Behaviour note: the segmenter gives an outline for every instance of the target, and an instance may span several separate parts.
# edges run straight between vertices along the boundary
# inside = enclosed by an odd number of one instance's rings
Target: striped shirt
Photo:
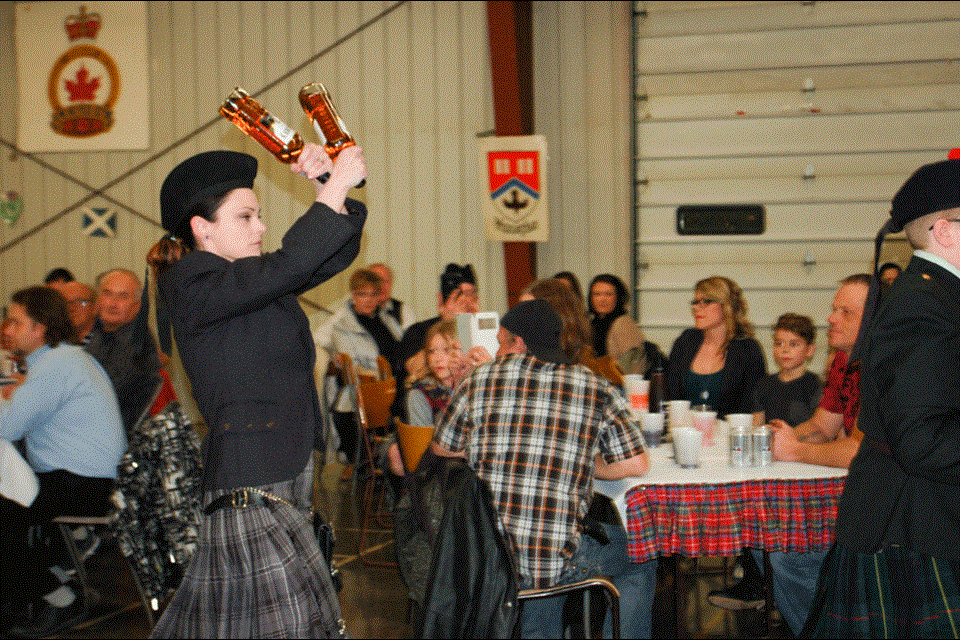
[[[593,492],[594,457],[598,452],[608,464],[628,459],[643,453],[642,436],[624,398],[611,384],[580,365],[563,365],[541,361],[530,355],[513,354],[476,368],[455,391],[446,410],[439,418],[436,442],[448,451],[465,451],[469,465],[488,483],[504,527],[515,548],[521,578],[531,580],[535,589],[552,585],[559,578],[567,562],[579,547],[578,517],[585,514]]]

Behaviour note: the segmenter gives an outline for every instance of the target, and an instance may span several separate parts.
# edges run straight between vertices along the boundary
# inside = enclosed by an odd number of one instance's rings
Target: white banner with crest
[[[140,1],[66,2],[16,2],[16,39],[19,83],[18,146],[26,152],[123,150],[146,149],[149,145],[149,109],[146,2]]]
[[[481,165],[482,197],[484,203],[485,223],[488,238],[493,241],[505,241],[544,242],[549,239],[549,215],[547,203],[546,167],[548,159],[545,137],[541,135],[478,138],[477,140]]]

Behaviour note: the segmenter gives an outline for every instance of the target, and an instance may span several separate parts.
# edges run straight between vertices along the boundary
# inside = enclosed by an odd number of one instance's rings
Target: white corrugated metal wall
[[[637,66],[638,72],[637,175],[648,183],[638,189],[639,318],[647,334],[667,350],[681,330],[690,324],[688,301],[694,281],[713,274],[729,275],[744,288],[758,336],[769,353],[769,326],[785,310],[806,313],[824,328],[838,278],[870,269],[873,237],[889,213],[889,200],[910,173],[924,163],[946,158],[949,149],[960,145],[956,133],[960,120],[960,2],[637,2]],[[679,204],[756,203],[766,205],[766,232],[759,236],[679,236],[674,212]],[[882,257],[906,264],[910,253],[902,240],[888,242]],[[826,351],[826,332],[821,330],[815,368],[821,369]]]
[[[478,165],[474,148],[475,134],[493,129],[484,2],[408,2],[340,44],[318,60],[257,98],[262,104],[310,139],[313,135],[295,95],[308,81],[321,80],[329,87],[344,118],[365,149],[370,173],[367,187],[356,195],[370,203],[370,216],[359,264],[382,259],[398,270],[397,296],[410,300],[422,317],[434,311],[437,276],[448,260],[476,264],[483,284],[503,282],[502,248],[497,243],[483,243],[476,196]],[[395,5],[391,2],[152,2],[147,2],[151,95],[151,146],[143,152],[39,154],[40,159],[90,185],[100,187],[217,117],[219,102],[237,84],[255,92]],[[79,212],[73,210],[1,254],[2,295],[40,279],[49,268],[66,264],[86,281],[110,266],[142,267],[145,253],[161,233],[156,225],[122,210],[115,239],[92,239],[80,235]],[[111,188],[107,193],[154,221],[159,220],[157,197],[162,179],[176,163],[201,150],[222,147],[247,151],[261,159],[259,190],[268,227],[265,246],[277,246],[284,231],[311,200],[310,188],[293,179],[282,165],[223,119]],[[0,159],[0,188],[22,193],[27,209],[13,228],[0,227],[0,242],[6,245],[83,198],[89,192],[29,160],[6,151]],[[16,87],[12,1],[0,3],[0,80],[8,87]],[[0,134],[7,141],[16,140],[15,92],[3,92]],[[307,295],[320,304],[333,304],[345,291],[345,275]],[[485,287],[493,305],[506,300],[501,286]]]
[[[914,167],[945,156],[957,124],[960,5],[954,2],[648,2],[639,33],[639,73],[647,98],[639,127],[637,172],[650,181],[640,194],[638,256],[647,265],[638,282],[639,318],[647,334],[666,350],[689,319],[686,302],[693,281],[715,272],[730,275],[746,288],[753,319],[763,329],[784,309],[804,311],[823,324],[837,278],[868,267],[871,240],[894,191]],[[475,135],[493,129],[485,4],[473,1],[407,3],[261,96],[262,103],[309,136],[295,92],[311,79],[327,83],[351,128],[365,148],[371,176],[362,195],[372,209],[359,263],[383,259],[397,269],[397,293],[424,318],[434,311],[437,274],[448,260],[477,265],[486,308],[502,311],[505,305],[502,246],[485,240],[480,222]],[[585,282],[605,270],[631,280],[631,2],[534,2],[535,129],[548,138],[552,237],[537,247],[539,276],[569,268]],[[236,83],[254,92],[393,6],[391,2],[148,2],[151,148],[142,152],[40,154],[40,160],[95,187],[106,184],[216,117],[216,106]],[[111,240],[82,237],[76,204],[88,191],[5,148],[0,152],[0,191],[19,191],[27,204],[24,214],[11,229],[0,224],[0,247],[62,212],[64,216],[0,254],[0,296],[37,281],[53,266],[67,265],[86,281],[113,265],[142,268],[144,254],[160,233],[156,225],[121,209],[118,236]],[[272,247],[311,196],[280,165],[226,122],[218,123],[110,189],[107,193],[149,219],[158,220],[157,192],[171,166],[197,151],[219,146],[245,150],[261,158],[260,189]],[[676,204],[757,201],[768,206],[768,231],[760,238],[678,237],[673,230]],[[15,89],[14,2],[0,1],[0,83]],[[0,93],[0,138],[16,140],[16,92]],[[310,293],[310,299],[329,306],[346,292],[346,274]],[[808,77],[816,90],[801,91]],[[808,167],[816,179],[801,178]]]
[[[67,266],[88,283],[106,269],[120,265],[143,272],[145,253],[160,236],[158,194],[162,180],[175,164],[203,149],[228,148],[253,153],[260,161],[258,188],[266,224],[265,247],[276,248],[287,227],[312,201],[312,189],[216,113],[220,102],[236,84],[254,93],[334,44],[328,53],[258,97],[263,105],[311,140],[314,134],[296,99],[300,87],[314,80],[325,82],[347,124],[365,149],[370,176],[366,187],[353,195],[367,201],[370,211],[357,266],[380,260],[392,265],[398,274],[394,295],[409,302],[421,319],[435,313],[438,274],[449,261],[474,263],[485,303],[495,310],[505,306],[502,244],[485,242],[479,213],[476,136],[493,128],[485,2],[408,2],[376,20],[398,3],[346,1],[334,2],[147,2],[151,102],[144,116],[151,119],[151,148],[141,152],[45,153],[37,155],[47,168],[5,147],[0,155],[0,190],[20,193],[26,209],[13,227],[0,226],[0,298],[4,300],[16,289],[40,282],[49,268]],[[97,197],[86,204],[119,210],[116,238],[92,238],[82,235],[78,205],[88,193],[57,170],[96,188],[111,182],[183,138],[188,140],[111,187],[105,193],[144,217]],[[15,89],[14,2],[0,2],[0,84]],[[0,138],[16,143],[16,91],[0,92]],[[320,305],[333,306],[347,292],[347,272],[303,296]],[[194,137],[189,135],[210,121],[215,123]]]

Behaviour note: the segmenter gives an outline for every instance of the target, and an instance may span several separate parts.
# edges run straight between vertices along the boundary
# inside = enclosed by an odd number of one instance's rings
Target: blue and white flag
[[[116,233],[116,222],[117,216],[115,211],[107,208],[98,208],[86,207],[80,210],[83,214],[82,225],[82,230],[85,235],[97,237],[114,237]]]

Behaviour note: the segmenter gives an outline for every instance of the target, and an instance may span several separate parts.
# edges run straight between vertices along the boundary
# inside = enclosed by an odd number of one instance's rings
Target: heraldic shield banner
[[[147,59],[146,4],[142,1],[108,2],[52,2],[16,2],[16,37],[19,84],[18,146],[26,152],[125,150],[146,149],[149,145],[149,111]]]
[[[547,201],[546,169],[547,157],[545,137],[539,135],[528,136],[494,137],[478,139],[485,218],[485,226],[488,238],[493,241],[528,241],[543,242],[549,240],[549,219]]]

